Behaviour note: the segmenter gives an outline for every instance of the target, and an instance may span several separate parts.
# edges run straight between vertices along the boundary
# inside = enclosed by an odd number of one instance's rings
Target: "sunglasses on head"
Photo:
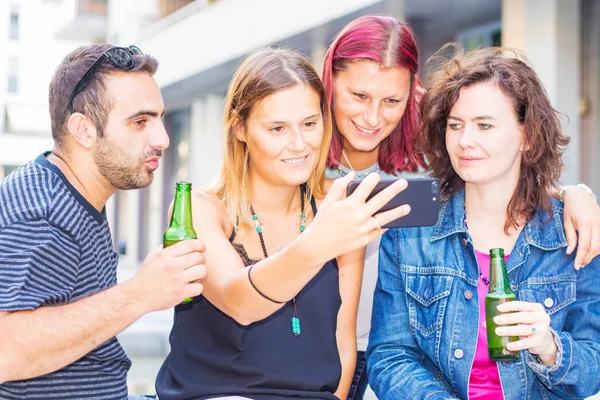
[[[74,98],[84,90],[104,61],[109,60],[116,66],[121,69],[126,70],[132,69],[135,65],[135,61],[133,56],[143,54],[139,48],[135,46],[130,46],[128,47],[112,47],[107,50],[96,60],[79,81],[75,87],[69,98],[68,107],[70,114],[74,113],[73,104]]]

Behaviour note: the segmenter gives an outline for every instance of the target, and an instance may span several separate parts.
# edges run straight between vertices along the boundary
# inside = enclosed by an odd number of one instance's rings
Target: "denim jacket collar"
[[[557,199],[552,199],[553,215],[549,218],[548,213],[542,209],[538,209],[532,220],[528,222],[522,231],[513,250],[517,250],[522,254],[527,254],[526,246],[530,245],[548,251],[568,246],[567,245],[562,218],[563,210],[563,205]],[[447,201],[443,202],[440,208],[439,216],[432,236],[429,241],[433,242],[454,234],[461,233],[466,234],[467,230],[465,205],[465,192],[463,188]]]

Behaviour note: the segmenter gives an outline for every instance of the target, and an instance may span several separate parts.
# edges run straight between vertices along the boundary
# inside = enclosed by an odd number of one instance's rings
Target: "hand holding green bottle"
[[[496,332],[501,337],[516,336],[520,339],[506,345],[509,351],[517,352],[521,350],[527,350],[532,354],[537,355],[540,361],[547,366],[551,366],[555,364],[557,349],[553,334],[550,330],[550,318],[542,304],[522,301],[515,301],[499,305],[498,309],[501,313],[493,319],[497,326]]]
[[[504,249],[499,248],[490,250],[490,275],[489,292],[486,298],[486,323],[488,338],[488,348],[490,359],[498,361],[513,361],[519,358],[521,350],[527,350],[531,353],[538,356],[539,361],[549,366],[554,366],[557,348],[553,335],[550,330],[550,317],[546,312],[542,304],[522,301],[516,301],[516,296],[511,289],[504,259]]]
[[[169,226],[165,232],[163,238],[163,249],[184,240],[197,239],[196,233],[193,227],[191,200],[191,183],[185,182],[176,182],[176,191],[171,216],[171,220]],[[192,298],[185,298],[183,303],[192,302]]]
[[[489,291],[485,299],[486,313],[486,322],[488,342],[488,348],[489,356],[491,360],[507,362],[516,360],[520,356],[519,352],[509,350],[507,346],[510,342],[515,342],[519,338],[515,336],[501,336],[496,333],[497,324],[495,317],[499,315],[498,305],[513,301],[517,298],[511,290],[506,268],[504,257],[504,250],[501,248],[490,249],[490,274]]]

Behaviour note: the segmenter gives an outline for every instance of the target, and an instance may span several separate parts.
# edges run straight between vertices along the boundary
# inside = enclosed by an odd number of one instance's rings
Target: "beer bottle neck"
[[[504,259],[504,257],[492,257],[490,260],[490,275],[489,292],[508,293],[512,293]]]
[[[192,221],[191,200],[191,194],[190,190],[179,190],[179,188],[176,192],[173,207],[171,219],[170,223],[170,227],[192,227],[193,225]]]

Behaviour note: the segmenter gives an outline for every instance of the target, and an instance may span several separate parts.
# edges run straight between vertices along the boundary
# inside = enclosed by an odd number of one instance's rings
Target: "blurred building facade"
[[[0,2],[0,82],[0,181],[15,168],[35,157],[42,152],[52,147],[48,106],[48,85],[55,68],[65,54],[80,45],[96,39],[103,40],[105,33],[100,31],[92,35],[83,35],[86,24],[77,27],[77,34],[60,36],[78,15],[89,13],[102,13],[103,9],[93,9],[93,1],[74,0],[62,2],[47,0],[8,0]],[[104,14],[107,5],[104,0]]]

